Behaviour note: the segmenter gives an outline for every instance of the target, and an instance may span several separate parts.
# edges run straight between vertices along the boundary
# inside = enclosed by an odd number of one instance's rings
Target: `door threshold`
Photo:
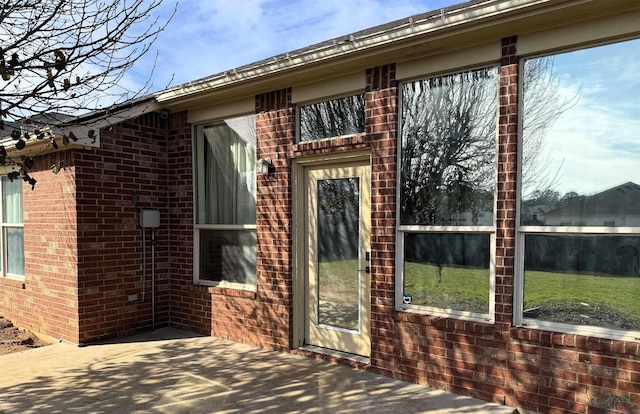
[[[341,360],[351,361],[356,363],[359,365],[370,365],[370,358],[364,356],[358,355],[336,350],[321,347],[312,345],[304,345],[297,348],[301,351],[304,351],[323,356],[328,358],[322,358],[338,362]]]

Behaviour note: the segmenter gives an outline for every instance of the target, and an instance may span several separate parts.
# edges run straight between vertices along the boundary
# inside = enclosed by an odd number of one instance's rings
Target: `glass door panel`
[[[360,318],[359,265],[360,235],[359,222],[360,208],[359,204],[360,194],[360,185],[359,178],[349,178],[322,180],[317,181],[318,219],[318,234],[317,238],[318,248],[318,324],[351,330],[359,330]]]
[[[368,258],[370,231],[370,168],[367,164],[326,167],[308,167],[305,171],[306,224],[305,228],[306,252],[306,305],[305,340],[307,344],[366,356],[370,355],[369,319],[370,309],[370,280]]]

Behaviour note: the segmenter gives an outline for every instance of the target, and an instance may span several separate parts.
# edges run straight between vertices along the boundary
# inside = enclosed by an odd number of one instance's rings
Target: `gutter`
[[[311,63],[319,63],[384,47],[393,44],[412,40],[430,34],[454,29],[459,27],[475,25],[482,21],[514,13],[526,9],[550,3],[550,0],[512,0],[508,1],[486,0],[484,1],[472,1],[400,20],[337,38],[273,57],[178,86],[155,94],[157,101],[163,103],[222,88],[235,84],[274,75],[303,67]],[[563,6],[576,3],[575,2],[564,2]],[[583,3],[591,0],[582,0],[577,3]]]

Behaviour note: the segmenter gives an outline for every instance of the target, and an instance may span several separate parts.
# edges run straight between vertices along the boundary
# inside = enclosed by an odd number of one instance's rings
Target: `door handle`
[[[359,272],[362,272],[363,271],[367,273],[368,274],[370,274],[370,266],[365,266],[365,268],[363,269],[358,269]]]

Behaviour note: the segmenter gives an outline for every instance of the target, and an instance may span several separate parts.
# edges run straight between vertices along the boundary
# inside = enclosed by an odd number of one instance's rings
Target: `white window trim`
[[[520,102],[519,108],[518,137],[518,161],[516,205],[516,235],[514,281],[513,326],[564,333],[618,340],[640,341],[640,331],[623,330],[587,325],[577,325],[539,320],[524,317],[524,239],[527,234],[548,234],[571,235],[600,235],[604,236],[625,235],[640,236],[640,228],[636,227],[582,226],[524,226],[520,224],[522,195],[520,191],[522,180],[522,167],[523,129],[524,123],[523,102]],[[592,44],[579,47],[567,44],[563,50],[542,52],[538,43],[533,47],[528,56],[521,56],[519,73],[524,74],[524,64],[527,59],[553,55],[593,47],[598,47],[628,39],[617,39],[605,44]],[[519,76],[518,94],[519,98],[523,98],[524,76]],[[521,49],[522,38],[519,38],[519,49]]]
[[[495,117],[496,129],[495,136],[494,197],[493,226],[450,226],[400,225],[400,193],[396,197],[396,214],[397,218],[395,256],[396,275],[395,296],[396,311],[456,319],[474,322],[495,323],[496,257],[496,237],[497,219],[496,210],[498,195],[498,174],[499,130],[498,126],[499,118],[499,100],[500,88],[497,84],[497,105]],[[404,304],[404,235],[408,233],[451,233],[490,234],[490,250],[489,267],[490,275],[489,298],[489,313],[481,313],[439,308],[422,305]],[[499,69],[499,65],[494,61],[483,63],[477,63],[473,66],[465,68],[456,68],[443,73],[433,73],[401,81],[398,87],[400,92],[398,114],[397,177],[396,190],[401,189],[401,174],[402,144],[401,140],[402,116],[402,85],[410,82],[491,67],[495,67]]]
[[[257,224],[246,225],[212,224],[197,224],[198,214],[198,190],[196,180],[194,180],[193,187],[193,244],[192,281],[193,285],[200,286],[215,287],[257,292],[257,284],[247,284],[225,281],[215,281],[200,279],[200,230],[216,230],[220,231],[227,230],[237,231],[248,230],[257,230]],[[194,174],[204,174],[197,169],[198,161],[198,157],[195,141],[197,137],[196,131],[198,127],[218,122],[222,122],[227,118],[231,118],[240,117],[246,115],[254,115],[250,113],[244,114],[237,114],[208,122],[193,125],[191,129],[192,139],[192,169]]]
[[[1,219],[4,215],[4,201],[0,199],[0,231],[1,243],[0,260],[2,261],[1,265],[0,278],[21,281],[25,281],[25,275],[10,273],[7,271],[8,267],[8,254],[6,229],[11,228],[22,228],[24,232],[24,214],[22,223],[6,223]],[[0,197],[2,197],[2,184],[0,181]],[[24,243],[23,245],[23,255],[24,253]],[[24,203],[23,205],[23,214],[24,212]]]
[[[257,289],[257,285],[225,281],[213,281],[204,279],[200,279],[200,236],[199,234],[201,230],[216,230],[220,231],[229,230],[237,231],[248,230],[256,230],[258,225],[219,225],[197,224],[194,227],[193,239],[194,241],[193,268],[193,284],[196,285],[244,290],[255,292]]]
[[[13,280],[24,281],[25,279],[25,275],[10,273],[7,271],[8,267],[8,253],[7,244],[6,229],[11,228],[20,228],[24,229],[24,223],[5,223],[0,220],[0,229],[2,240],[2,253],[1,251],[2,259],[2,271],[0,277]],[[24,244],[23,246],[23,253],[24,251]],[[0,214],[2,213],[0,210]]]

